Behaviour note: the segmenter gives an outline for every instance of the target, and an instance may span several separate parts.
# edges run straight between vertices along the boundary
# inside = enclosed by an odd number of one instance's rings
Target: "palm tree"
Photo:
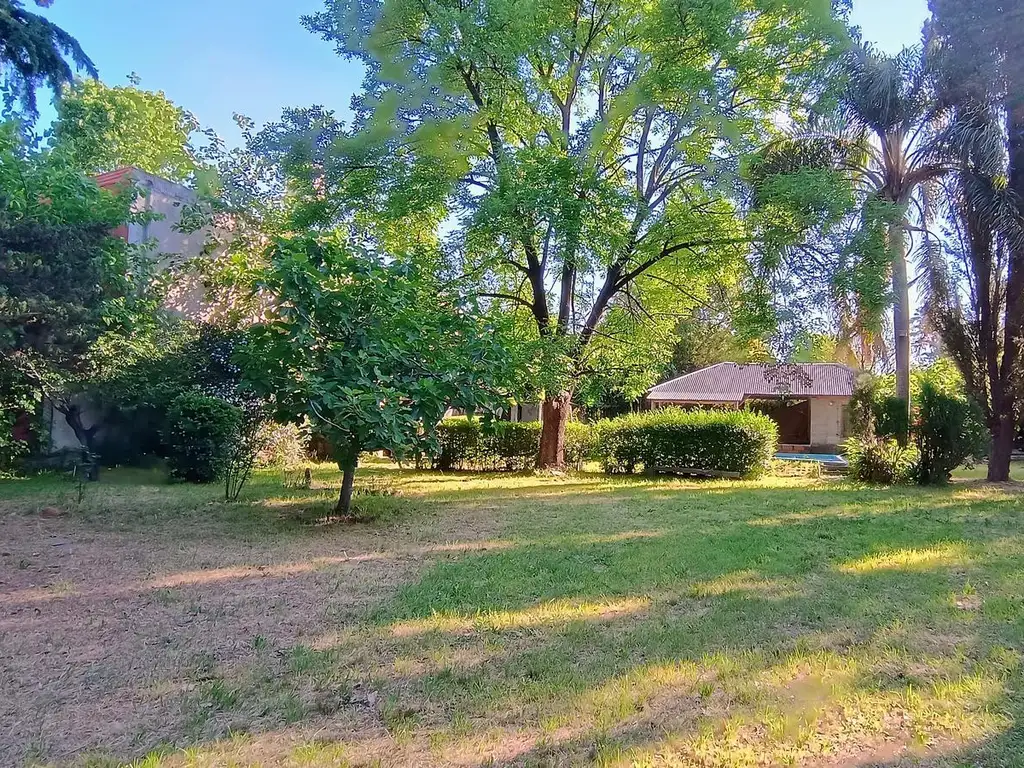
[[[839,113],[848,134],[864,151],[847,155],[848,167],[868,189],[869,196],[889,207],[884,226],[885,244],[890,258],[893,301],[893,328],[896,371],[897,396],[910,403],[911,323],[910,281],[908,274],[909,238],[914,229],[912,215],[914,208],[922,212],[921,192],[928,184],[948,173],[946,165],[935,160],[939,133],[934,130],[938,113],[933,99],[923,50],[919,47],[906,48],[894,56],[886,56],[863,44],[852,51],[845,62],[846,81],[839,100]]]

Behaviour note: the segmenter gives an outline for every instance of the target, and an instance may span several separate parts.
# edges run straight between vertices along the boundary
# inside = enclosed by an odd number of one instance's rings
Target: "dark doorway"
[[[792,401],[781,400],[779,401],[760,401],[750,404],[751,408],[772,418],[779,425],[779,443],[786,445],[810,445],[810,400]]]

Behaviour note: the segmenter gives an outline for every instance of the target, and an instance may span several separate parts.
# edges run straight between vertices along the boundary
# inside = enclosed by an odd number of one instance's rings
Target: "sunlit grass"
[[[767,765],[1019,765],[1024,743],[1018,723],[1024,716],[1024,504],[1016,487],[968,483],[940,489],[876,489],[847,482],[788,477],[751,482],[537,475],[434,474],[369,461],[360,478],[385,478],[395,489],[396,516],[375,524],[317,526],[338,485],[336,467],[313,467],[310,489],[284,488],[282,472],[261,471],[237,505],[221,503],[218,489],[163,484],[156,475],[111,473],[78,504],[66,482],[47,477],[0,488],[6,513],[30,516],[46,505],[61,505],[84,531],[115,531],[143,547],[245,541],[277,554],[271,562],[189,563],[120,587],[114,598],[141,593],[169,610],[189,614],[188,590],[259,589],[263,579],[288,581],[343,568],[405,568],[402,582],[365,608],[317,626],[300,645],[244,635],[253,650],[245,662],[222,665],[191,648],[204,670],[193,681],[147,681],[153,697],[177,700],[192,728],[150,736],[177,746],[153,752],[145,764],[155,768],[243,765],[323,766],[438,765],[762,766]],[[75,598],[79,583],[55,580],[15,595],[18,605]],[[141,742],[111,749],[110,765],[125,765],[156,748]],[[309,595],[329,617],[350,598],[341,591]],[[355,532],[371,543],[350,550]]]

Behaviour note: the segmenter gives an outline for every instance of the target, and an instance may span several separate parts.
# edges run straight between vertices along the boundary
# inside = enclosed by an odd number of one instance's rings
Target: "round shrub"
[[[845,454],[850,467],[850,475],[862,482],[884,485],[895,485],[911,483],[917,471],[918,454],[916,450],[902,445],[895,439],[877,438],[852,438],[845,443]]]
[[[611,473],[632,473],[642,468],[647,471],[666,470],[692,470],[738,474],[745,477],[756,477],[768,471],[778,443],[778,426],[769,416],[747,411],[686,411],[675,407],[617,418],[597,425],[596,434],[599,456],[605,471]]]
[[[949,481],[952,471],[961,465],[983,455],[987,449],[987,432],[982,411],[973,401],[948,394],[927,379],[922,384],[917,405],[914,434],[919,453],[918,480],[921,485],[944,484]]]
[[[172,477],[192,483],[208,483],[217,480],[223,473],[241,417],[239,409],[220,399],[193,391],[181,394],[172,401],[168,409],[164,437],[166,444],[168,465]]]

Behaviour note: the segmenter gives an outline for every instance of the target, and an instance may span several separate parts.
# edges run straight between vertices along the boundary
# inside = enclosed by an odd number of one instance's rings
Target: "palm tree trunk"
[[[896,395],[905,402],[909,413],[910,397],[911,346],[910,337],[910,304],[905,221],[891,223],[888,228],[888,238],[892,261],[892,278],[894,298],[893,311],[893,322],[895,347],[896,379]]]

